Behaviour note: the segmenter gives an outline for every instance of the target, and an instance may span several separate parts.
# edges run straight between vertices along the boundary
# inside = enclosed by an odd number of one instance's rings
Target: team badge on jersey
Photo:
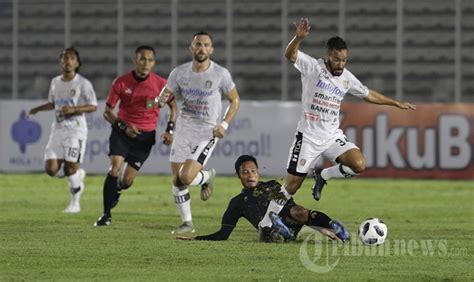
[[[154,104],[154,100],[147,100],[146,103],[146,108],[148,109],[152,109]]]
[[[208,90],[209,89],[212,87],[212,81],[208,80],[205,82],[205,86]]]
[[[71,97],[74,97],[76,93],[76,90],[75,89],[71,89],[70,94]]]
[[[190,80],[190,78],[188,77],[184,77],[180,79],[182,85],[187,86],[189,84]]]
[[[348,89],[349,87],[349,81],[347,80],[345,80],[341,83],[343,83],[343,87],[344,89]]]

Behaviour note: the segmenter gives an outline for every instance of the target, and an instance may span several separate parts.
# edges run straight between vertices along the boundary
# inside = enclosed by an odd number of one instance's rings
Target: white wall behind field
[[[259,159],[262,173],[268,175],[284,175],[286,167],[286,160],[295,130],[300,111],[300,103],[288,102],[266,101],[268,102],[243,102],[240,111],[229,129],[224,139],[220,140],[207,166],[216,167],[219,173],[228,174],[234,174],[233,163],[240,154],[253,154]],[[34,106],[38,105],[40,101],[1,101],[0,106],[0,131],[1,135],[0,144],[0,171],[10,172],[43,171],[43,152],[48,140],[53,114],[52,112],[41,112],[29,119],[24,117],[24,113]],[[102,116],[104,105],[103,101],[95,113],[87,115],[89,130],[89,135],[83,167],[90,173],[105,173],[108,168],[108,140],[110,132],[110,126]],[[170,173],[170,166],[168,160],[170,147],[163,144],[158,140],[149,158],[141,170],[144,173]],[[157,138],[161,134],[166,126],[167,111],[162,111],[157,132]],[[13,130],[15,126],[22,129],[13,134]]]
[[[366,177],[398,177],[421,178],[474,179],[474,130],[471,126],[474,122],[474,104],[417,104],[417,110],[413,112],[404,112],[391,107],[386,107],[366,104],[347,103],[342,106],[342,126],[350,140],[359,145],[367,160],[367,170],[362,174]],[[301,112],[300,102],[263,101],[242,101],[240,109],[224,139],[220,140],[207,166],[214,167],[220,175],[234,175],[234,161],[241,154],[255,155],[259,161],[260,168],[262,175],[283,177],[286,173],[286,164],[289,151]],[[43,154],[49,135],[53,112],[41,112],[30,119],[25,118],[25,111],[45,101],[0,100],[0,171],[11,172],[43,171]],[[110,126],[102,117],[104,102],[100,100],[98,112],[87,115],[89,134],[83,167],[90,173],[104,174],[108,169],[109,165],[107,154]],[[141,171],[148,174],[170,174],[170,169],[168,159],[170,147],[158,141]],[[166,127],[167,111],[162,111],[157,132],[158,137]]]

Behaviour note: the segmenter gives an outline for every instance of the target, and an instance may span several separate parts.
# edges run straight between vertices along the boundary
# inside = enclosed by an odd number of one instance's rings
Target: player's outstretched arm
[[[97,110],[97,106],[88,104],[89,105],[71,106],[64,106],[61,111],[61,114],[64,115],[68,115],[77,114],[94,112]]]
[[[239,94],[236,88],[234,86],[234,88],[230,90],[226,96],[230,104],[229,105],[226,110],[225,114],[224,119],[221,124],[215,127],[213,131],[213,136],[220,138],[222,138],[225,136],[225,132],[230,124],[234,118],[237,112],[240,107],[240,99]]]
[[[240,217],[242,217],[243,199],[242,195],[238,195],[231,200],[222,218],[221,224],[221,228],[217,231],[211,234],[207,235],[198,236],[192,237],[176,237],[176,239],[183,240],[195,240],[218,241],[222,241],[227,240],[235,227]]]
[[[295,35],[288,45],[285,52],[285,57],[289,59],[293,64],[296,62],[297,56],[297,52],[302,41],[305,37],[309,35],[310,28],[309,20],[306,18],[301,18],[299,22],[298,23],[294,22],[295,30]]]
[[[54,104],[50,102],[43,104],[37,107],[35,107],[29,110],[28,112],[28,116],[32,116],[36,114],[38,112],[42,111],[46,111],[53,110],[54,108]]]
[[[374,90],[369,89],[369,95],[363,99],[365,100],[365,101],[370,103],[382,105],[388,105],[397,107],[401,109],[408,110],[415,110],[416,108],[415,106],[407,102],[399,101],[395,100],[383,95],[380,93]]]

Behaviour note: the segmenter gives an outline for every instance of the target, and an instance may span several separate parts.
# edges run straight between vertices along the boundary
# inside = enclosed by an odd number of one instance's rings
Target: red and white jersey
[[[132,71],[115,79],[112,84],[106,102],[109,107],[114,108],[119,101],[120,101],[118,113],[118,117],[127,123],[133,124],[139,129],[143,131],[152,131],[156,129],[160,111],[160,109],[154,102],[155,97],[159,96],[162,89],[166,84],[166,79],[152,72],[143,80],[136,78]],[[172,101],[173,97],[172,96],[168,102]]]
[[[302,89],[302,114],[297,129],[313,140],[318,140],[324,142],[332,137],[339,128],[339,119],[340,105],[346,93],[362,98],[367,97],[369,92],[368,88],[359,81],[349,70],[345,69],[340,76],[333,76],[326,66],[323,59],[316,59],[298,50],[296,61],[294,65],[301,73]]]
[[[203,72],[192,72],[192,61],[176,67],[170,74],[168,78],[168,82],[166,86],[174,95],[180,94],[184,100],[178,117],[178,121],[183,120],[182,124],[198,127],[212,128],[221,120],[222,102],[222,97],[228,94],[235,86],[229,71],[225,68],[211,61],[209,68]]]
[[[52,124],[51,134],[59,134],[75,138],[86,139],[88,131],[86,119],[84,113],[65,116],[59,114],[64,106],[71,106],[92,105],[97,106],[97,100],[95,92],[92,85],[89,80],[77,73],[71,81],[64,81],[61,75],[54,77],[51,82],[48,97],[48,101],[54,104],[55,116],[56,116]]]

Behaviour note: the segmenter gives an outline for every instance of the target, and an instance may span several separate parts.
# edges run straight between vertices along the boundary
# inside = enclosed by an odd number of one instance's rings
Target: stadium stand
[[[177,7],[178,15],[177,62],[182,63],[189,60],[188,47],[191,35],[198,30],[207,30],[213,35],[215,47],[214,60],[226,66],[226,44],[232,44],[232,73],[241,93],[243,99],[279,99],[281,91],[282,31],[281,25],[282,1],[232,0],[233,42],[226,42],[226,1],[208,0],[204,3],[200,1],[180,0]],[[455,8],[454,1],[434,0],[404,1],[403,36],[403,61],[404,95],[406,99],[417,101],[452,101],[454,93],[455,36],[454,31]],[[357,1],[345,1],[345,38],[349,45],[350,59],[348,67],[360,80],[390,96],[394,96],[396,91],[396,1],[361,0]],[[21,0],[19,6],[19,38],[18,42],[19,84],[19,98],[46,98],[45,81],[58,73],[57,62],[58,52],[64,45],[64,2],[57,0]],[[71,0],[71,43],[81,51],[84,65],[82,71],[95,85],[99,98],[105,97],[108,85],[117,74],[117,0]],[[124,37],[123,72],[131,67],[130,57],[137,45],[146,44],[154,46],[158,54],[157,72],[166,77],[172,68],[171,31],[171,1],[160,1],[144,0],[132,1],[124,0]],[[304,15],[312,20],[314,33],[304,43],[301,49],[315,56],[324,56],[324,43],[327,38],[338,34],[339,5],[333,1],[292,0],[288,5],[288,39],[293,35],[292,22]],[[462,1],[462,101],[474,101],[474,54],[471,50],[474,43],[474,1]],[[11,98],[12,40],[12,1],[1,1],[0,9],[0,98]],[[298,72],[289,65],[288,91],[290,100],[298,100],[301,88]]]

